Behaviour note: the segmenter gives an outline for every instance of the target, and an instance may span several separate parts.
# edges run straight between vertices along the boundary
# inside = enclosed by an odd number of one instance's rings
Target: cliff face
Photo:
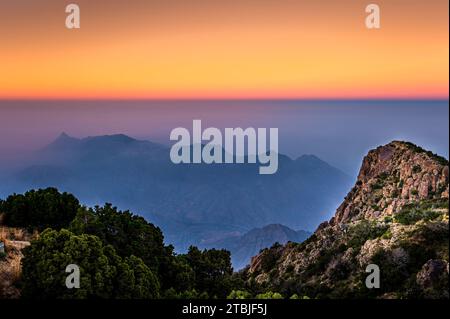
[[[356,183],[330,221],[322,223],[311,237],[302,244],[291,244],[266,250],[253,258],[247,273],[249,282],[290,295],[294,293],[315,297],[336,298],[380,297],[385,298],[415,297],[420,298],[448,298],[448,257],[449,253],[448,232],[449,169],[447,160],[424,150],[410,143],[396,141],[371,151],[365,157]],[[377,264],[380,269],[381,288],[377,289],[369,289],[365,286],[366,268],[368,264]]]

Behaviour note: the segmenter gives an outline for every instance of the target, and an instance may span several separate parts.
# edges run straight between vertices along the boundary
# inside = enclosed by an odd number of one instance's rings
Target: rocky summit
[[[251,265],[244,271],[247,282],[262,289],[269,289],[289,295],[295,294],[318,298],[449,298],[448,276],[449,272],[449,171],[448,160],[407,142],[394,141],[369,152],[364,159],[355,185],[348,194],[330,221],[322,223],[310,238],[301,244],[289,243],[283,246],[277,245],[252,258]],[[366,285],[366,266],[376,264],[380,270],[380,287],[369,289]]]

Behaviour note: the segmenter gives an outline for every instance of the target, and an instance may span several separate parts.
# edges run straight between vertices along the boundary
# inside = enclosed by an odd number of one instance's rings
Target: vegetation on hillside
[[[60,192],[53,188],[27,192],[23,195],[15,194],[0,202],[0,212],[3,216],[2,224],[9,227],[22,227],[32,230],[42,231],[37,239],[33,240],[31,245],[23,250],[24,257],[22,261],[23,269],[21,279],[15,284],[20,288],[22,296],[28,298],[182,298],[225,298],[232,290],[234,277],[229,251],[212,249],[202,251],[192,246],[186,254],[175,254],[173,246],[164,244],[164,238],[161,230],[141,217],[134,215],[128,211],[121,211],[109,204],[92,208],[82,207],[73,195]],[[65,285],[66,267],[70,264],[79,265],[81,272],[81,289],[67,289]]]

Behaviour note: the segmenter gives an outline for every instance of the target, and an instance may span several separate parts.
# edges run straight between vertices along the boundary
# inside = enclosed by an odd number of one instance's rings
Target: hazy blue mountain
[[[231,253],[233,266],[235,270],[241,269],[250,264],[251,257],[256,256],[262,249],[271,247],[274,243],[285,244],[290,241],[300,243],[307,239],[312,233],[303,230],[297,231],[291,229],[291,228],[278,224],[272,224],[261,228],[255,228],[242,235],[238,233],[232,234],[224,238],[207,240],[199,244],[201,248],[223,248],[229,250]]]
[[[258,175],[259,164],[211,164],[174,165],[170,160],[168,147],[147,141],[142,141],[123,135],[100,136],[77,139],[63,133],[52,143],[31,156],[26,167],[15,175],[15,182],[11,181],[9,191],[22,191],[30,188],[54,186],[74,194],[89,206],[109,202],[121,208],[130,209],[158,225],[163,229],[168,241],[181,250],[192,244],[234,232],[243,233],[253,228],[273,224],[283,224],[295,229],[314,229],[322,221],[330,217],[324,213],[333,211],[342,200],[352,181],[347,175],[314,156],[306,155],[294,160],[280,154],[278,172],[273,175]]]

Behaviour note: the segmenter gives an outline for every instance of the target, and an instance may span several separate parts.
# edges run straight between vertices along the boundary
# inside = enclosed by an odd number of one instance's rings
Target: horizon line
[[[304,101],[309,102],[336,101],[348,102],[357,101],[376,102],[391,101],[406,102],[410,101],[439,102],[449,102],[449,96],[443,97],[347,97],[328,97],[324,98],[316,97],[210,97],[204,98],[198,97],[164,98],[138,97],[140,98],[128,97],[113,98],[103,97],[49,97],[18,97],[16,98],[0,97],[0,102],[33,102],[37,101],[56,102],[60,101],[69,102],[117,102],[124,101],[129,102],[138,101],[173,102],[197,102],[220,101]]]

